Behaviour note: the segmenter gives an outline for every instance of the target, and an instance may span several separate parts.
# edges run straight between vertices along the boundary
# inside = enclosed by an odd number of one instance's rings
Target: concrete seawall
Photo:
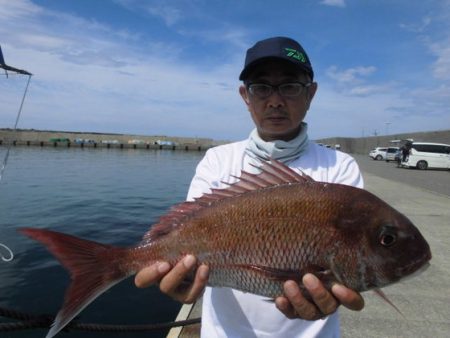
[[[372,149],[378,147],[396,146],[396,144],[390,141],[399,140],[412,139],[417,142],[429,142],[450,144],[450,130],[439,130],[441,131],[417,132],[406,133],[400,134],[382,135],[366,137],[355,138],[337,137],[327,138],[316,140],[319,143],[327,144],[333,147],[337,144],[339,144],[342,151],[355,154],[367,154]]]
[[[19,141],[5,142],[2,140],[0,140],[0,146],[8,146],[10,143],[13,146],[25,146],[65,148],[92,148],[115,149],[138,149],[161,150],[166,150],[203,151],[208,149],[212,146],[197,144],[178,144],[174,145],[154,144],[141,144],[119,143],[101,143],[91,142],[87,143],[61,142],[29,141]]]
[[[91,133],[55,131],[22,130],[0,129],[0,146],[6,146],[11,144],[14,146],[29,146],[52,147],[71,147],[133,149],[156,149],[179,150],[205,150],[217,145],[224,143],[213,139],[203,138],[173,137],[156,135],[152,136],[125,134]]]
[[[99,133],[56,131],[22,130],[0,129],[0,146],[15,142],[15,145],[62,146],[96,147],[114,148],[157,149],[172,149],[175,144],[175,149],[190,150],[205,150],[212,147],[229,142],[230,141],[220,141],[207,138],[198,138],[176,137],[157,135],[150,136],[146,135]],[[394,140],[413,139],[416,141],[441,143],[450,144],[450,130],[440,130],[442,131],[418,132],[390,135],[363,137],[359,138],[337,137],[314,140],[318,143],[328,144],[333,147],[338,143],[342,152],[358,154],[367,154],[372,149],[379,146],[387,146],[394,145],[390,141]],[[70,142],[51,142],[50,139],[66,139]],[[83,144],[75,140],[86,140]],[[159,148],[162,144],[164,148]]]

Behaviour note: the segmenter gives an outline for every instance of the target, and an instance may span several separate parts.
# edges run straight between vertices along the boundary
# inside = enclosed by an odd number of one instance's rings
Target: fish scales
[[[297,271],[298,279],[305,273],[320,267],[323,271],[330,268],[329,256],[338,255],[334,250],[349,251],[342,246],[349,245],[348,241],[340,242],[335,222],[342,210],[348,209],[352,196],[348,193],[349,187],[312,182],[305,183],[291,183],[250,192],[212,203],[210,207],[194,213],[184,224],[162,239],[162,246],[157,259],[163,260],[170,256],[174,265],[184,254],[191,253],[197,256],[200,264],[207,264],[211,269],[209,283],[213,286],[226,286],[271,297],[282,295],[282,279],[271,276],[269,272],[256,269],[249,269],[249,266],[271,268],[283,271]],[[143,245],[143,257],[150,257],[148,250],[154,250]],[[325,248],[329,248],[328,255],[320,254]],[[200,241],[197,234],[202,234]]]
[[[210,269],[208,285],[215,287],[228,287],[272,298],[283,294],[282,284],[287,280],[297,281],[302,291],[301,278],[307,272],[315,274],[329,290],[336,281],[359,292],[379,288],[395,282],[423,267],[432,258],[429,245],[411,221],[377,197],[364,190],[344,185],[316,182],[306,175],[298,174],[278,161],[270,161],[260,166],[261,174],[242,173],[239,181],[222,190],[216,189],[193,202],[187,202],[177,205],[145,234],[141,242],[130,248],[118,248],[43,229],[23,228],[22,232],[45,245],[71,273],[72,282],[66,293],[63,306],[47,336],[53,337],[93,300],[119,281],[158,261],[167,261],[174,265],[187,254],[196,255],[199,264],[206,264]]]

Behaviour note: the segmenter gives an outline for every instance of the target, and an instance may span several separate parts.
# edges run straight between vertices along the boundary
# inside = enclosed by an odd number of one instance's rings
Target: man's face
[[[282,96],[277,89],[273,90],[272,94],[267,97],[262,98],[252,94],[246,86],[241,86],[239,90],[241,95],[245,102],[255,124],[261,138],[266,141],[279,140],[283,140],[288,141],[296,137],[300,129],[300,125],[304,118],[317,88],[317,84],[313,83],[310,87],[302,89],[301,93],[297,96]],[[309,77],[305,74],[300,72],[294,67],[286,63],[274,60],[275,61],[267,61],[257,66],[251,73],[246,81],[251,84],[266,84],[275,86],[287,83],[294,83],[299,82],[305,84],[310,82]]]

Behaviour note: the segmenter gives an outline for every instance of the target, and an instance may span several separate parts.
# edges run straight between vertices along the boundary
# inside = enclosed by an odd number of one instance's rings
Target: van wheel
[[[384,158],[380,155],[377,155],[375,159],[376,160],[381,160]]]
[[[427,169],[428,165],[426,161],[419,161],[416,166],[417,166],[418,169],[423,170]]]

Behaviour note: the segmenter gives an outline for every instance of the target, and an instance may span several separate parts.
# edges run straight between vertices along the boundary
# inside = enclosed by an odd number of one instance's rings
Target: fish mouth
[[[432,256],[430,251],[427,251],[427,252],[418,258],[405,266],[397,268],[395,272],[396,272],[396,275],[401,277],[413,274],[420,273],[426,270],[430,265],[429,261],[431,260]]]

